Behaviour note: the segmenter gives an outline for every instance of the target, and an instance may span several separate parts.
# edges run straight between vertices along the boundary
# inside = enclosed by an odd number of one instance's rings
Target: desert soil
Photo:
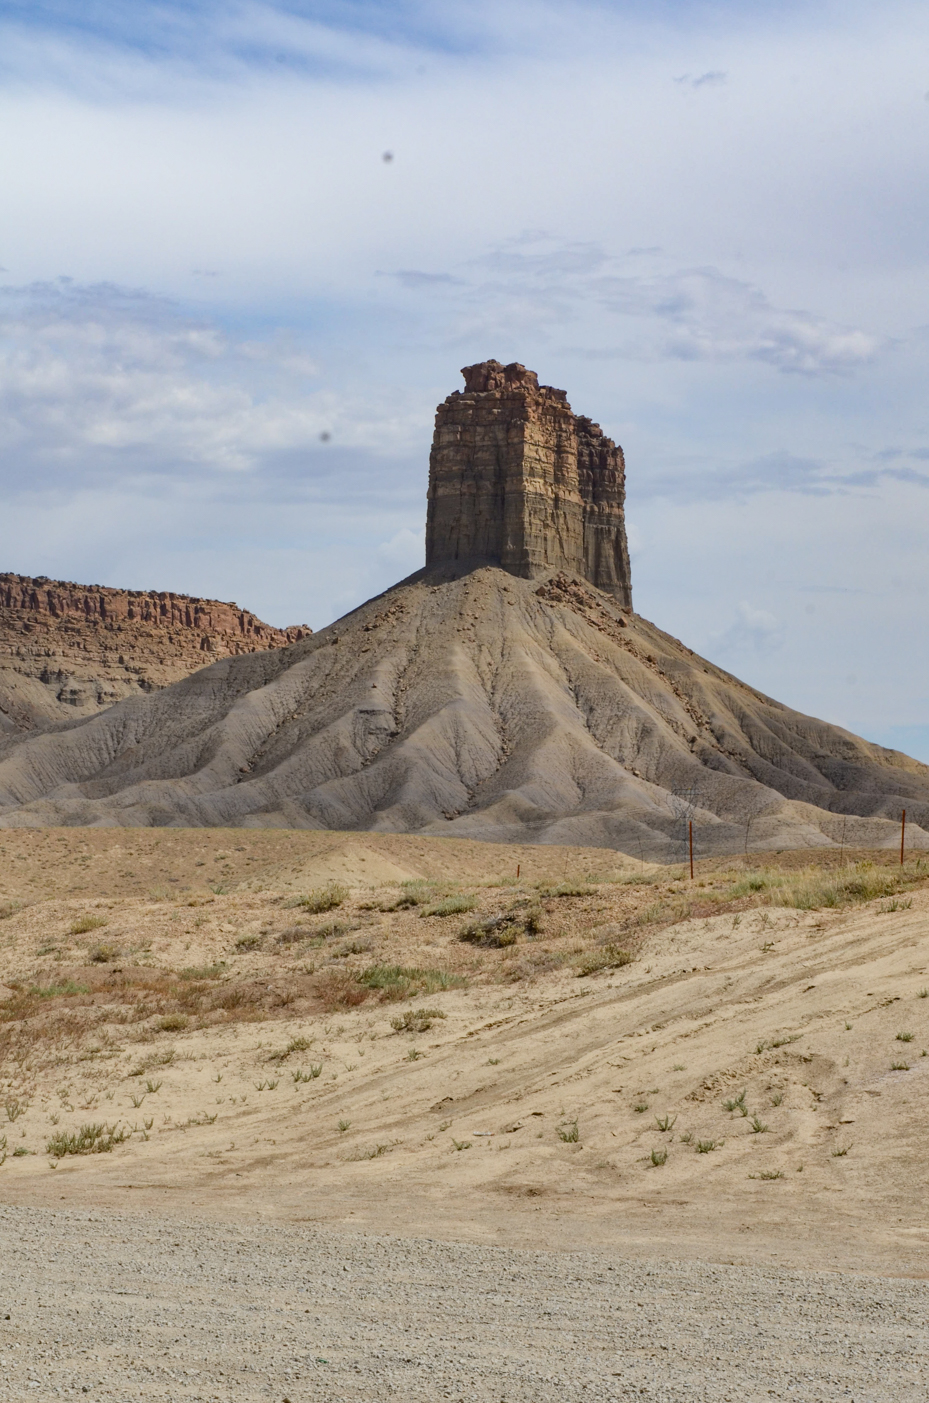
[[[929,868],[917,859],[900,872],[886,852],[775,854],[699,864],[695,877],[592,849],[523,848],[368,834],[56,829],[9,831],[0,836],[0,1052],[2,1056],[0,1398],[51,1397],[73,1390],[114,1398],[372,1398],[925,1399],[928,1166],[922,1117],[929,1071]]]

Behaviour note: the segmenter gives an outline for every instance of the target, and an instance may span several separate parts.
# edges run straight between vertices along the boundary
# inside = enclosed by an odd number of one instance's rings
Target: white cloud
[[[734,622],[723,632],[716,635],[713,640],[713,654],[720,657],[743,655],[748,652],[766,653],[782,646],[782,632],[777,618],[768,611],[754,607],[747,601],[742,600],[738,606]]]

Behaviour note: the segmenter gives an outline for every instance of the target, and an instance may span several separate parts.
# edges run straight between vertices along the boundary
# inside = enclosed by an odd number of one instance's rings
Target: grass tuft
[[[339,883],[331,882],[325,886],[311,891],[304,896],[294,899],[286,904],[292,908],[299,907],[313,914],[319,914],[335,909],[344,903],[350,893],[347,887]]]
[[[71,924],[69,928],[69,933],[73,936],[81,935],[102,927],[107,924],[107,919],[102,917],[87,914],[75,919]]]
[[[477,904],[476,898],[471,895],[460,894],[447,896],[436,902],[423,906],[419,915],[424,918],[433,916],[444,917],[467,912],[473,910]]]
[[[117,1145],[127,1139],[127,1132],[112,1125],[100,1124],[85,1124],[75,1133],[59,1132],[47,1142],[47,1153],[58,1160],[68,1155],[79,1155],[109,1152]]]
[[[428,1031],[434,1020],[446,1018],[445,1012],[431,1008],[421,1008],[416,1010],[407,1010],[403,1014],[391,1019],[391,1026],[397,1033],[408,1032],[418,1033]]]

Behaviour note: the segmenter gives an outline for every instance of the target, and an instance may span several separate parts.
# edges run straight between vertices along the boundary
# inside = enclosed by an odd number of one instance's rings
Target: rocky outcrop
[[[122,590],[0,573],[0,730],[27,731],[48,722],[90,715],[128,696],[154,691],[186,676],[218,658],[276,648],[306,637],[312,630],[304,626],[278,630],[237,605],[166,592]]]
[[[463,568],[492,563],[522,578],[541,578],[561,569],[580,576],[612,595],[623,608],[631,609],[631,579],[624,521],[625,471],[622,451],[590,419],[573,414],[564,391],[539,385],[536,374],[517,363],[506,366],[492,360],[464,368],[465,390],[452,393],[438,409],[430,465],[426,543],[427,568],[452,563]]]

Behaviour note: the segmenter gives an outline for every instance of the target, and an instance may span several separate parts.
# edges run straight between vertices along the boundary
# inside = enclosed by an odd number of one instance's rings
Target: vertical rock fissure
[[[426,567],[450,564],[463,569],[491,563],[523,578],[541,578],[562,570],[581,577],[612,595],[623,609],[631,610],[631,576],[624,520],[625,469],[622,451],[588,418],[574,415],[563,391],[538,384],[537,375],[516,362],[506,366],[493,359],[464,369],[465,390],[452,393],[438,409],[430,463],[426,544]]]

